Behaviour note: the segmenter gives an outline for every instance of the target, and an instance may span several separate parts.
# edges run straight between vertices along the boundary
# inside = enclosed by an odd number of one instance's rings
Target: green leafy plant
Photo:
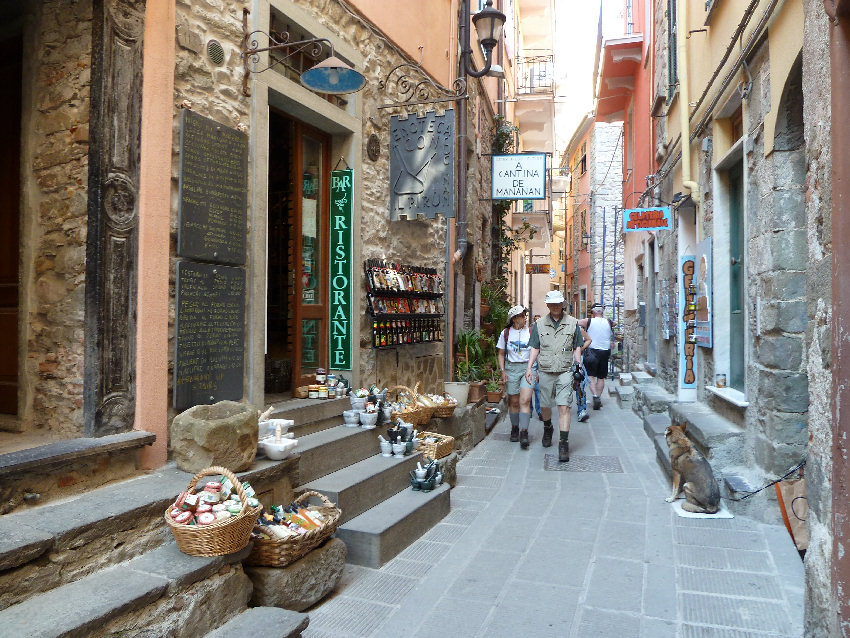
[[[480,366],[484,358],[484,352],[482,342],[482,335],[478,331],[469,329],[459,332],[456,336],[456,351],[471,363]]]
[[[457,381],[471,383],[479,380],[481,372],[480,368],[476,365],[464,359],[462,359],[456,362],[455,375]]]
[[[499,392],[501,389],[499,383],[493,380],[491,380],[486,383],[485,388],[487,392]]]

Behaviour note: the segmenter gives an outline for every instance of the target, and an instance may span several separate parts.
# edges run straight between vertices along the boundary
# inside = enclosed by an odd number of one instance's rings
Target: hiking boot
[[[600,409],[602,405],[601,398],[597,396],[593,396],[593,408],[594,410],[598,410]]]
[[[550,447],[552,444],[552,439],[554,430],[554,426],[544,426],[542,440],[542,447]]]
[[[569,444],[568,440],[560,440],[558,448],[558,458],[559,462],[569,462]]]
[[[519,441],[519,427],[518,425],[514,425],[511,429],[510,436],[510,442],[515,442]]]
[[[528,431],[529,430],[525,429],[520,431],[519,436],[519,440],[521,449],[528,449],[529,443]]]
[[[583,409],[578,411],[578,419],[580,422],[584,422],[588,420],[589,416],[587,410]]]

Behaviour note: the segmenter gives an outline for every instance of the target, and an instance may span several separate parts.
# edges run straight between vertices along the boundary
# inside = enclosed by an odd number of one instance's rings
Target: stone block
[[[804,332],[808,321],[806,306],[805,301],[789,301],[776,303],[777,311],[777,328],[786,332],[795,333]]]
[[[299,638],[307,627],[309,623],[309,617],[305,614],[290,611],[272,607],[255,607],[246,610],[233,618],[224,625],[207,635],[206,638],[253,638],[261,633],[266,638]]]
[[[769,412],[764,418],[766,435],[773,441],[781,443],[804,443],[807,437],[807,418],[806,414],[774,412]]]
[[[248,469],[254,461],[258,440],[258,415],[255,406],[231,401],[223,401],[210,405],[195,406],[176,416],[171,425],[170,438],[172,450],[177,465],[181,470],[194,473],[211,466],[222,466],[235,472]]]
[[[762,337],[758,344],[758,357],[761,364],[767,367],[785,370],[799,370],[801,364],[803,344],[800,338],[784,337]]]
[[[453,452],[449,455],[440,459],[439,459],[442,469],[444,477],[443,479],[444,483],[448,483],[451,487],[455,487],[457,483],[457,473],[456,469],[457,463],[460,458],[458,452]]]
[[[806,269],[808,260],[806,229],[789,229],[776,232],[770,237],[770,253],[773,257],[773,263],[775,268],[783,270],[796,270],[801,271]]]
[[[764,287],[766,296],[774,298],[781,301],[787,301],[799,299],[805,297],[806,291],[806,276],[805,272],[778,271],[771,276],[765,276]]]
[[[809,407],[808,380],[806,374],[763,371],[759,378],[759,391],[761,398],[773,399],[772,404],[775,409],[785,412],[805,412]]]
[[[250,566],[245,567],[245,571],[254,586],[250,604],[254,606],[263,606],[278,607],[295,611],[303,611],[324,598],[333,591],[341,578],[347,555],[346,545],[340,539],[331,538],[322,545],[288,566],[280,568],[274,567]]]

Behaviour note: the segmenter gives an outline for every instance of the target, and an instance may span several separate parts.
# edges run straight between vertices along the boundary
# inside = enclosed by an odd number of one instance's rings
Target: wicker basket
[[[436,460],[442,458],[451,454],[454,448],[454,438],[450,436],[426,431],[421,433],[423,438],[435,437],[439,437],[438,442],[431,442],[421,441],[418,446],[417,450],[422,452],[424,456],[429,457]]]
[[[442,405],[435,408],[433,416],[436,418],[447,418],[452,417],[457,406],[457,402],[452,399],[453,402],[446,405]]]
[[[251,531],[261,511],[260,507],[250,507],[247,503],[247,498],[240,482],[235,475],[226,468],[215,466],[204,469],[195,475],[188,486],[187,491],[191,493],[200,479],[205,476],[226,476],[235,487],[242,505],[242,511],[234,517],[218,520],[208,526],[176,524],[170,516],[171,506],[165,511],[164,518],[174,537],[179,550],[184,553],[195,556],[217,556],[238,552],[247,546]]]
[[[320,545],[335,532],[341,515],[341,510],[322,494],[315,491],[306,491],[296,499],[296,503],[305,504],[308,499],[315,496],[321,500],[323,504],[318,510],[329,518],[321,528],[308,531],[304,534],[280,539],[255,539],[252,551],[245,563],[251,565],[278,567],[283,567],[301,558]],[[262,530],[262,525],[256,527]]]
[[[417,401],[418,395],[418,382],[414,389],[401,385],[393,387],[390,391],[395,392],[405,392],[409,397],[410,403],[407,409],[401,412],[392,411],[392,416],[393,420],[397,418],[416,426],[423,426],[427,424],[433,413],[433,408],[420,405]]]

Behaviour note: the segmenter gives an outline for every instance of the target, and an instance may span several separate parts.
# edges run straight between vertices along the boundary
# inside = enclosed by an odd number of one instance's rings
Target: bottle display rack
[[[443,298],[444,284],[436,269],[377,260],[367,260],[364,264],[367,293],[367,311],[372,318],[372,346],[378,348],[442,341],[443,335],[442,319],[444,312]]]

